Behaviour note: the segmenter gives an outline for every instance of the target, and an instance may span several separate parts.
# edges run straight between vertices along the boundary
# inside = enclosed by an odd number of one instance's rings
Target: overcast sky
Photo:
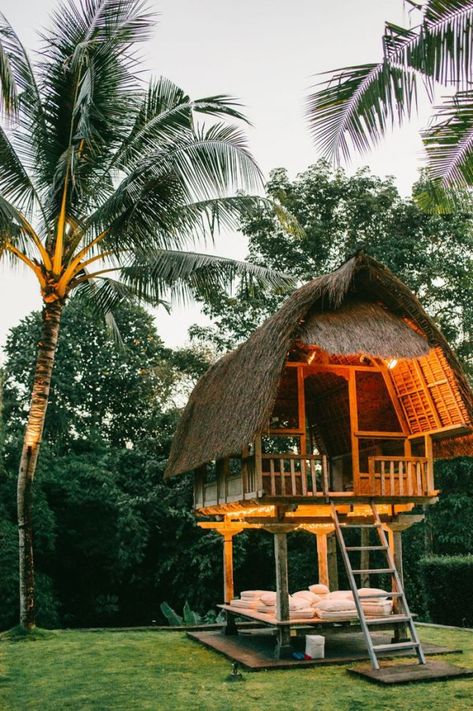
[[[150,0],[150,5],[160,14],[153,39],[144,50],[146,68],[153,74],[167,76],[186,90],[193,98],[220,93],[232,94],[241,100],[254,127],[248,131],[252,150],[265,174],[275,167],[285,166],[292,177],[319,158],[309,136],[304,115],[304,101],[316,73],[353,64],[375,61],[380,57],[380,40],[385,19],[401,24],[409,22],[403,0],[237,0]],[[347,168],[351,171],[366,164],[379,176],[393,175],[401,192],[408,195],[423,160],[418,130],[426,121],[428,113],[425,105],[419,119],[392,133],[376,151],[356,160]],[[33,278],[21,270],[13,272],[0,266],[0,347],[4,342],[7,331],[32,309],[41,307],[39,293]],[[48,24],[49,13],[56,4],[55,0],[2,0],[1,8],[29,49],[37,47],[36,31]],[[200,318],[198,308],[175,308],[170,318],[161,309],[156,312],[158,331],[169,345],[179,345],[185,342],[188,326]],[[222,235],[212,252],[244,259],[246,252],[245,239],[237,235]]]

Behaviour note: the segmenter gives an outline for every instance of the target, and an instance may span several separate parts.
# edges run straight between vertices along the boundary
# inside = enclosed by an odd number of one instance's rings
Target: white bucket
[[[305,639],[306,641],[305,654],[310,657],[314,659],[320,659],[324,658],[325,654],[324,648],[325,646],[325,637],[320,635],[306,635]]]

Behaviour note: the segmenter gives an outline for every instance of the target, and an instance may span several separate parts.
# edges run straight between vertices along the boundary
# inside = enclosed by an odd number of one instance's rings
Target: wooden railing
[[[267,496],[322,496],[329,493],[329,470],[327,457],[323,455],[304,455],[288,453],[280,454],[269,453],[261,455],[263,488]]]
[[[359,473],[359,486],[355,491],[355,495],[368,495],[394,497],[428,496],[433,492],[432,468],[431,463],[427,457],[376,456],[368,457],[368,473]]]
[[[195,508],[201,508],[240,501],[254,501],[263,497],[322,497],[337,493],[344,493],[348,496],[399,497],[434,496],[434,490],[432,461],[425,457],[373,456],[368,458],[368,472],[362,472],[355,478],[352,491],[335,491],[330,484],[329,462],[325,455],[305,455],[290,453],[262,453],[257,451],[255,456],[248,456],[243,459],[240,474],[231,474],[226,466],[218,466],[216,481],[206,481],[204,467],[197,473],[195,483]]]

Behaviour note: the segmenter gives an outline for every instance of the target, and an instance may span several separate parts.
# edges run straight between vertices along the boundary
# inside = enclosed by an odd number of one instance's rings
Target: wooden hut
[[[433,466],[435,458],[472,454],[473,400],[471,389],[451,348],[411,291],[378,261],[360,253],[332,273],[318,277],[295,292],[245,343],[216,362],[198,382],[183,413],[173,442],[166,474],[168,478],[191,470],[195,471],[195,512],[215,519],[200,524],[221,533],[224,543],[224,600],[228,605],[233,598],[232,537],[242,530],[261,527],[274,533],[278,592],[277,623],[288,622],[286,536],[290,531],[303,529],[317,537],[319,580],[328,584],[333,534],[337,535],[358,609],[356,574],[366,581],[370,548],[363,528],[374,527],[382,538],[387,532],[389,544],[386,572],[392,568],[393,595],[398,595],[397,615],[404,625],[411,618],[402,590],[401,531],[422,517],[409,514],[416,504],[429,505],[437,500]],[[343,526],[361,527],[361,571],[355,574],[343,537]],[[370,649],[369,630],[361,608],[360,618],[374,667],[377,663],[375,650]],[[279,651],[288,650],[289,628],[279,627]]]

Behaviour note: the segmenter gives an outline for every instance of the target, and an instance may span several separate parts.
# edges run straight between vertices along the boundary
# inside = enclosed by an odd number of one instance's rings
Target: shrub
[[[420,566],[423,592],[426,606],[432,622],[449,625],[462,626],[473,626],[473,555],[446,556],[431,556],[421,559]]]

